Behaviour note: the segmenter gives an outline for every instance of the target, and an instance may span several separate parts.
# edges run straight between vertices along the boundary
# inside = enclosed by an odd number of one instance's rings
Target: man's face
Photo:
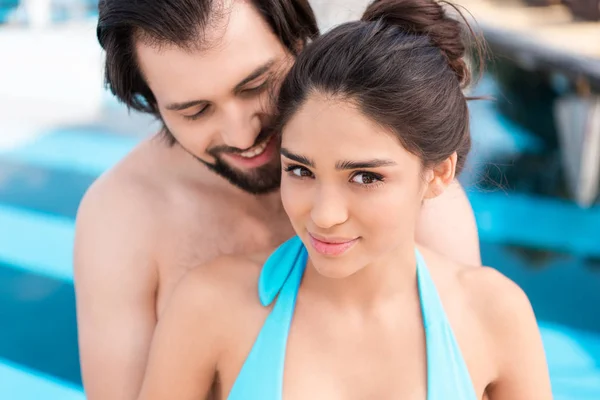
[[[272,31],[262,17],[249,2],[235,1],[228,10],[229,14],[209,27],[201,39],[208,44],[201,50],[190,50],[168,45],[159,46],[139,40],[136,44],[137,58],[143,74],[157,101],[161,116],[169,132],[184,149],[215,172],[243,190],[253,193],[267,193],[278,188],[280,181],[280,167],[277,136],[271,127],[273,108],[273,96],[292,63],[292,57]]]

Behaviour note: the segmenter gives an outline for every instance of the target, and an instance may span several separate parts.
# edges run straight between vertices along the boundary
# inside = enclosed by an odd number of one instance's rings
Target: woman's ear
[[[457,158],[457,153],[455,152],[445,160],[438,164],[432,169],[429,172],[427,178],[427,189],[424,198],[427,199],[431,199],[436,197],[443,193],[450,184],[454,181],[455,177]]]

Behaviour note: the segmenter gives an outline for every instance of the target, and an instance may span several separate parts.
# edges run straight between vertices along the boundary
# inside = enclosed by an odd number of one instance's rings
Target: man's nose
[[[250,148],[255,144],[255,141],[261,130],[261,123],[259,118],[254,111],[250,104],[245,104],[241,102],[228,107],[226,111],[222,129],[222,137],[224,142],[227,146],[237,148],[243,150]]]

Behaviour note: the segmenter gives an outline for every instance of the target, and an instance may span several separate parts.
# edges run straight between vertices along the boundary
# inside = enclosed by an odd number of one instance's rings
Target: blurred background
[[[471,103],[474,148],[462,179],[477,217],[483,262],[502,271],[526,291],[536,312],[547,354],[556,400],[600,400],[600,209],[598,202],[600,155],[600,0],[453,0],[470,10],[492,53],[486,75],[472,91],[495,99]],[[95,0],[0,0],[0,400],[84,399],[79,368],[72,268],[74,221],[79,201],[90,184],[159,126],[152,118],[125,110],[103,86],[102,53],[95,36],[96,4]],[[314,5],[323,30],[362,13],[366,0],[314,0]]]

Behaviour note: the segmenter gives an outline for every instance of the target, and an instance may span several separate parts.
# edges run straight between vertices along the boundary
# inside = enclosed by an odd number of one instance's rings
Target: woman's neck
[[[334,307],[359,309],[366,311],[373,309],[383,302],[387,303],[391,300],[413,294],[417,288],[415,245],[411,244],[397,248],[368,265],[364,267],[353,275],[340,279],[329,278],[322,275],[316,270],[309,258],[307,268],[303,280],[301,290],[312,297],[331,303]]]

